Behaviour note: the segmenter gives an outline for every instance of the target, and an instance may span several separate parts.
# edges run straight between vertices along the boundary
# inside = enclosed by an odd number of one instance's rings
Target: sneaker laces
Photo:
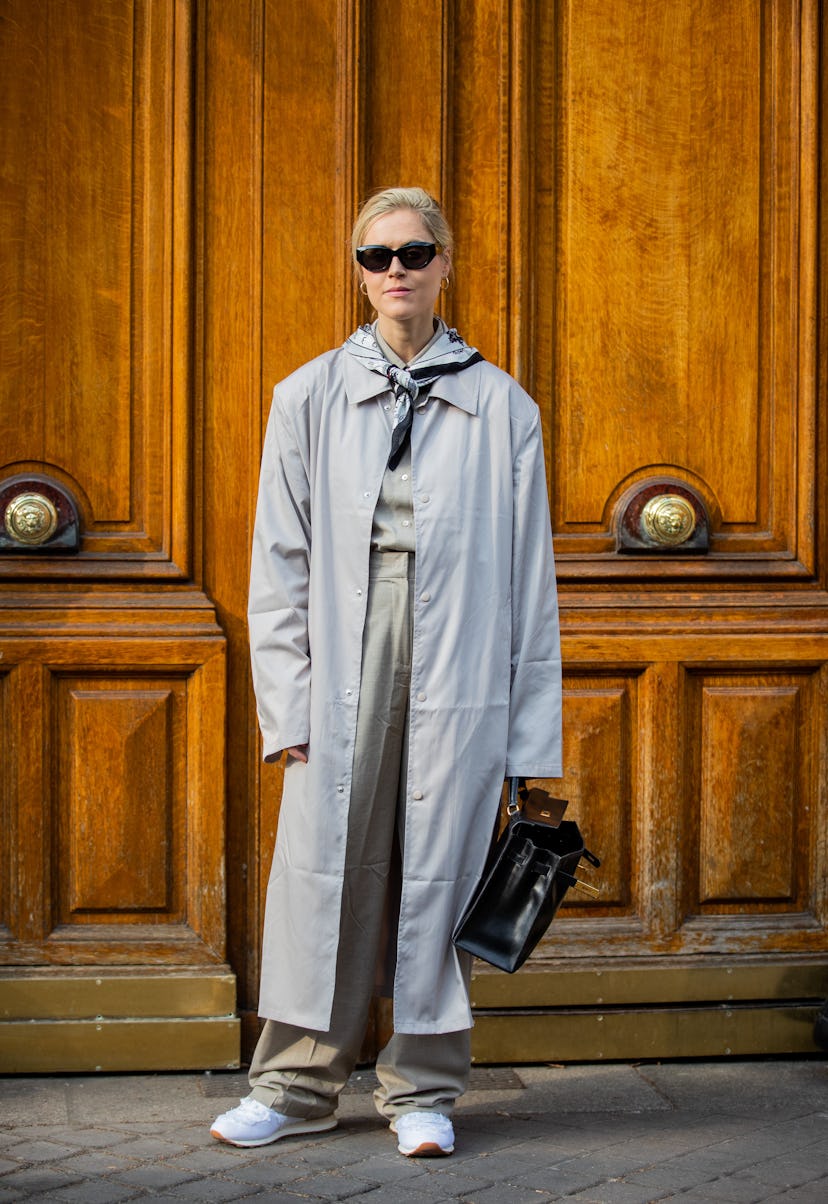
[[[258,1100],[252,1097],[245,1097],[240,1100],[239,1107],[234,1110],[239,1120],[250,1122],[260,1122],[267,1119],[272,1119],[273,1110],[269,1108]]]
[[[400,1121],[421,1125],[435,1129],[443,1129],[450,1124],[449,1118],[440,1113],[424,1112],[426,1111],[419,1112],[416,1111],[407,1113],[400,1117],[397,1123],[399,1125]]]

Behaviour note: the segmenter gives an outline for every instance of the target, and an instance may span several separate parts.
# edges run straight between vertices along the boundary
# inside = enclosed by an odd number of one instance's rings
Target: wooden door
[[[208,182],[207,210],[231,204],[244,237],[217,273],[211,301],[233,294],[236,339],[261,369],[259,439],[273,382],[324,347],[335,345],[363,317],[346,257],[347,232],[359,201],[374,187],[416,180],[446,200],[457,233],[456,281],[443,310],[484,353],[516,375],[539,400],[548,444],[551,501],[562,598],[566,681],[564,793],[604,861],[597,903],[573,897],[528,967],[513,979],[480,967],[474,982],[476,1057],[493,1061],[810,1050],[815,999],[828,993],[826,918],[826,606],[824,413],[817,303],[822,284],[819,62],[824,33],[816,0],[624,0],[618,4],[487,0],[346,3],[318,0],[300,12],[273,1],[219,16],[205,45],[233,44],[226,71],[208,63],[208,129],[215,145],[234,137],[233,169]],[[261,898],[279,786],[277,769],[262,776]],[[237,117],[245,105],[253,114],[240,141]],[[258,65],[243,79],[235,71],[246,58]]]
[[[188,5],[171,0],[4,0],[0,9],[0,120],[2,124],[0,398],[0,786],[4,862],[0,876],[0,1067],[6,1071],[154,1068],[237,1065],[239,1049],[234,976],[226,961],[224,826],[225,637],[203,582],[204,472],[199,418],[193,404],[193,33]]]
[[[785,0],[634,0],[612,5],[580,1],[523,7],[526,67],[511,78],[515,117],[530,149],[515,187],[526,225],[500,262],[507,280],[516,242],[521,288],[509,315],[521,325],[512,362],[542,405],[549,440],[552,508],[564,618],[566,796],[603,860],[599,902],[572,901],[527,973],[514,982],[482,972],[475,983],[478,1047],[488,1057],[576,1057],[708,1055],[812,1049],[813,999],[826,994],[826,611],[824,413],[816,315],[820,276],[819,5]],[[529,1008],[516,1030],[508,1011]]]
[[[2,802],[7,867],[2,898],[11,1048],[24,1016],[41,1017],[44,1034],[84,1025],[76,1047],[97,1060],[95,983],[133,981],[132,1005],[180,1037],[184,1025],[200,1024],[214,1041],[202,1064],[222,1064],[235,984],[245,1053],[254,1041],[262,906],[281,788],[279,767],[261,767],[250,691],[245,624],[246,577],[259,456],[272,383],[368,318],[354,287],[345,244],[358,203],[374,187],[417,181],[445,200],[458,236],[455,285],[443,300],[445,317],[534,394],[543,413],[561,594],[566,681],[564,794],[603,861],[598,902],[572,897],[530,964],[513,978],[480,968],[473,982],[478,1060],[710,1055],[810,1049],[814,1001],[826,994],[826,525],[822,211],[824,22],[818,0],[421,0],[238,0],[91,0],[83,5],[2,0],[3,269],[0,505],[16,498],[21,476],[77,522],[80,548],[0,551]],[[160,973],[202,991],[156,992]],[[130,1031],[119,1001],[110,1031]]]

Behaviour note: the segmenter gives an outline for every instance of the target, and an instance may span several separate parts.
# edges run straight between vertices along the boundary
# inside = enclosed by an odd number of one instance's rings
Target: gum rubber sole
[[[454,1144],[447,1148],[443,1148],[437,1142],[424,1141],[417,1146],[410,1149],[403,1148],[402,1144],[398,1144],[398,1152],[407,1157],[445,1157],[451,1155],[454,1151]],[[397,1129],[396,1124],[393,1120],[389,1126],[390,1131],[397,1136]]]
[[[453,1152],[454,1146],[444,1149],[436,1143],[430,1142],[423,1142],[416,1148],[408,1150],[398,1146],[398,1151],[407,1157],[443,1157],[448,1156]]]

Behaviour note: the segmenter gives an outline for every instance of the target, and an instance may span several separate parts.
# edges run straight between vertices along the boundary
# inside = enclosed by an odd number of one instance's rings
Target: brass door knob
[[[688,500],[678,494],[663,494],[650,499],[643,508],[641,514],[642,524],[648,536],[654,543],[670,547],[681,545],[691,537],[696,527],[696,515],[693,507]]]
[[[46,542],[56,531],[58,523],[58,512],[53,502],[42,494],[33,492],[23,492],[11,499],[6,508],[5,515],[5,529],[11,539],[24,546],[37,546]]]

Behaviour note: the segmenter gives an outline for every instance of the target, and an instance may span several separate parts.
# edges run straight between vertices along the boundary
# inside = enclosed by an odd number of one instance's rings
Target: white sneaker
[[[288,1116],[266,1106],[251,1096],[241,1100],[239,1106],[217,1117],[210,1130],[212,1138],[241,1147],[253,1147],[267,1144],[287,1136],[325,1131],[336,1127],[337,1121],[333,1115],[314,1119],[308,1119]]]
[[[412,1111],[400,1115],[391,1125],[391,1130],[398,1135],[398,1151],[408,1157],[429,1157],[450,1155],[454,1149],[454,1130],[450,1119],[441,1113],[421,1111]]]

